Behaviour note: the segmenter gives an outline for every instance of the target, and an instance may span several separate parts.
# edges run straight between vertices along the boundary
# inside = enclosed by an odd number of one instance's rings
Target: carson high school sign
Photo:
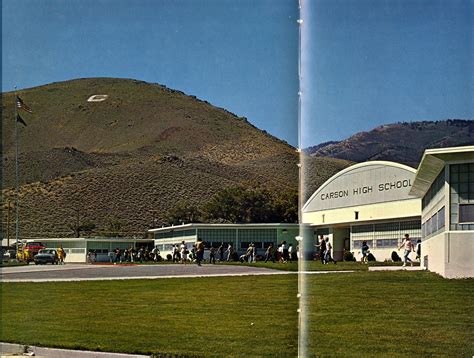
[[[350,196],[351,195],[363,195],[371,193],[375,190],[373,186],[365,186],[354,188],[341,190],[334,192],[324,192],[320,194],[320,200],[328,200],[341,198]],[[377,185],[378,191],[381,192],[385,191],[394,190],[411,187],[411,179],[405,179],[403,180],[399,180],[395,182],[391,182],[381,183]]]
[[[410,167],[390,162],[365,162],[367,163],[357,164],[342,171],[335,175],[319,188],[308,201],[302,211],[309,212],[354,206],[410,199],[416,198],[408,194],[415,176],[415,170]]]

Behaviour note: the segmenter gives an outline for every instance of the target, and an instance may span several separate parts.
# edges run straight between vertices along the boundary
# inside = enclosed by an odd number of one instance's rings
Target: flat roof
[[[423,156],[416,173],[414,182],[410,191],[410,195],[414,195],[419,197],[423,197],[444,167],[446,162],[451,161],[465,161],[467,160],[474,161],[474,146],[462,146],[460,147],[454,147],[431,149],[425,150]]]
[[[267,228],[278,227],[285,228],[285,227],[292,228],[297,228],[301,224],[285,223],[245,223],[239,224],[203,223],[190,223],[188,224],[178,225],[152,229],[149,229],[148,232],[164,232],[174,230],[178,230],[194,228]]]
[[[46,241],[44,242],[53,241],[108,241],[112,242],[135,241],[152,241],[152,239],[142,238],[126,238],[104,237],[81,237],[79,238],[40,238],[21,240],[23,243],[23,241],[32,242],[32,241],[39,242]],[[9,240],[13,242],[14,244],[15,240]]]

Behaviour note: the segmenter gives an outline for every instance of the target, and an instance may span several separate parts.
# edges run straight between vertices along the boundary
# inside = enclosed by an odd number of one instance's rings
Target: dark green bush
[[[392,261],[395,262],[400,262],[401,260],[401,259],[397,252],[395,251],[394,250],[391,254]]]
[[[356,259],[352,253],[353,252],[347,251],[344,252],[343,260],[346,261],[356,261]]]

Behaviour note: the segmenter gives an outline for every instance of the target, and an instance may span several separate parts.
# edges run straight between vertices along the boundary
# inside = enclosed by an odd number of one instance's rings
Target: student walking
[[[290,263],[292,262],[293,254],[293,247],[291,243],[290,243],[288,247],[288,259]]]
[[[253,253],[254,247],[253,249],[253,244],[251,243],[247,249],[245,256],[248,262],[248,263],[252,263],[253,259]]]
[[[229,244],[227,249],[226,251],[228,254],[227,258],[227,262],[229,262],[229,261],[233,260],[233,258],[234,250],[231,244]]]
[[[274,264],[275,261],[273,253],[273,245],[274,244],[270,243],[266,250],[265,255],[265,262],[266,262],[271,259]]]
[[[328,263],[332,261],[335,265],[336,263],[336,262],[332,257],[331,253],[332,247],[331,243],[329,242],[329,238],[326,238],[326,246],[325,259],[326,263]]]
[[[412,266],[413,266],[413,262],[412,261],[409,257],[410,253],[412,252],[414,247],[412,242],[411,241],[410,237],[409,239],[409,234],[405,234],[405,237],[402,243],[398,249],[404,248],[404,262],[402,266],[405,267],[408,261],[410,261],[411,265]]]
[[[202,239],[198,238],[196,244],[196,257],[197,265],[200,266],[201,266],[201,262],[203,261],[204,255],[204,245],[202,241]]]
[[[63,250],[62,246],[61,244],[57,250],[59,260],[59,264],[64,264],[64,260],[66,255],[64,249]]]
[[[319,250],[319,254],[320,258],[322,264],[326,264],[326,242],[323,236],[324,235],[320,235],[320,239],[319,244],[315,245]]]
[[[186,266],[187,262],[187,257],[189,252],[186,245],[185,241],[182,241],[180,248],[181,254],[181,262],[185,264]]]
[[[362,256],[362,260],[361,258],[362,263],[367,264],[368,264],[368,255],[370,248],[367,243],[367,241],[363,241],[362,244],[361,250]]]
[[[221,243],[221,244],[218,249],[219,259],[221,262],[224,261],[224,243]]]
[[[209,263],[215,264],[216,262],[215,254],[216,250],[213,246],[211,246],[210,251]]]

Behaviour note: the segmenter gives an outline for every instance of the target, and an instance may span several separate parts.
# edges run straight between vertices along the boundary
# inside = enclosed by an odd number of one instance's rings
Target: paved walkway
[[[418,266],[408,266],[404,267],[400,266],[372,266],[368,268],[370,272],[371,271],[403,271],[401,270],[408,271],[422,271],[423,269],[422,267]]]
[[[5,267],[1,268],[0,273],[0,282],[60,282],[83,281],[114,280],[141,279],[191,278],[208,277],[251,276],[297,274],[299,272],[270,269],[266,268],[240,265],[214,265],[206,264],[200,267],[194,264],[185,265],[175,264],[143,265],[106,265],[69,264],[56,266],[36,265]],[[301,273],[306,275],[336,273],[348,273],[354,271],[306,271]]]
[[[2,268],[0,275],[1,282],[44,282],[77,281],[102,280],[145,279],[174,278],[186,278],[209,277],[232,276],[265,275],[277,275],[295,273],[286,271],[269,269],[265,268],[234,265],[213,265],[207,264],[200,267],[194,264],[185,265],[173,264],[149,265],[100,265],[69,264],[62,266],[47,266],[43,265],[39,266],[35,265],[11,267]]]

